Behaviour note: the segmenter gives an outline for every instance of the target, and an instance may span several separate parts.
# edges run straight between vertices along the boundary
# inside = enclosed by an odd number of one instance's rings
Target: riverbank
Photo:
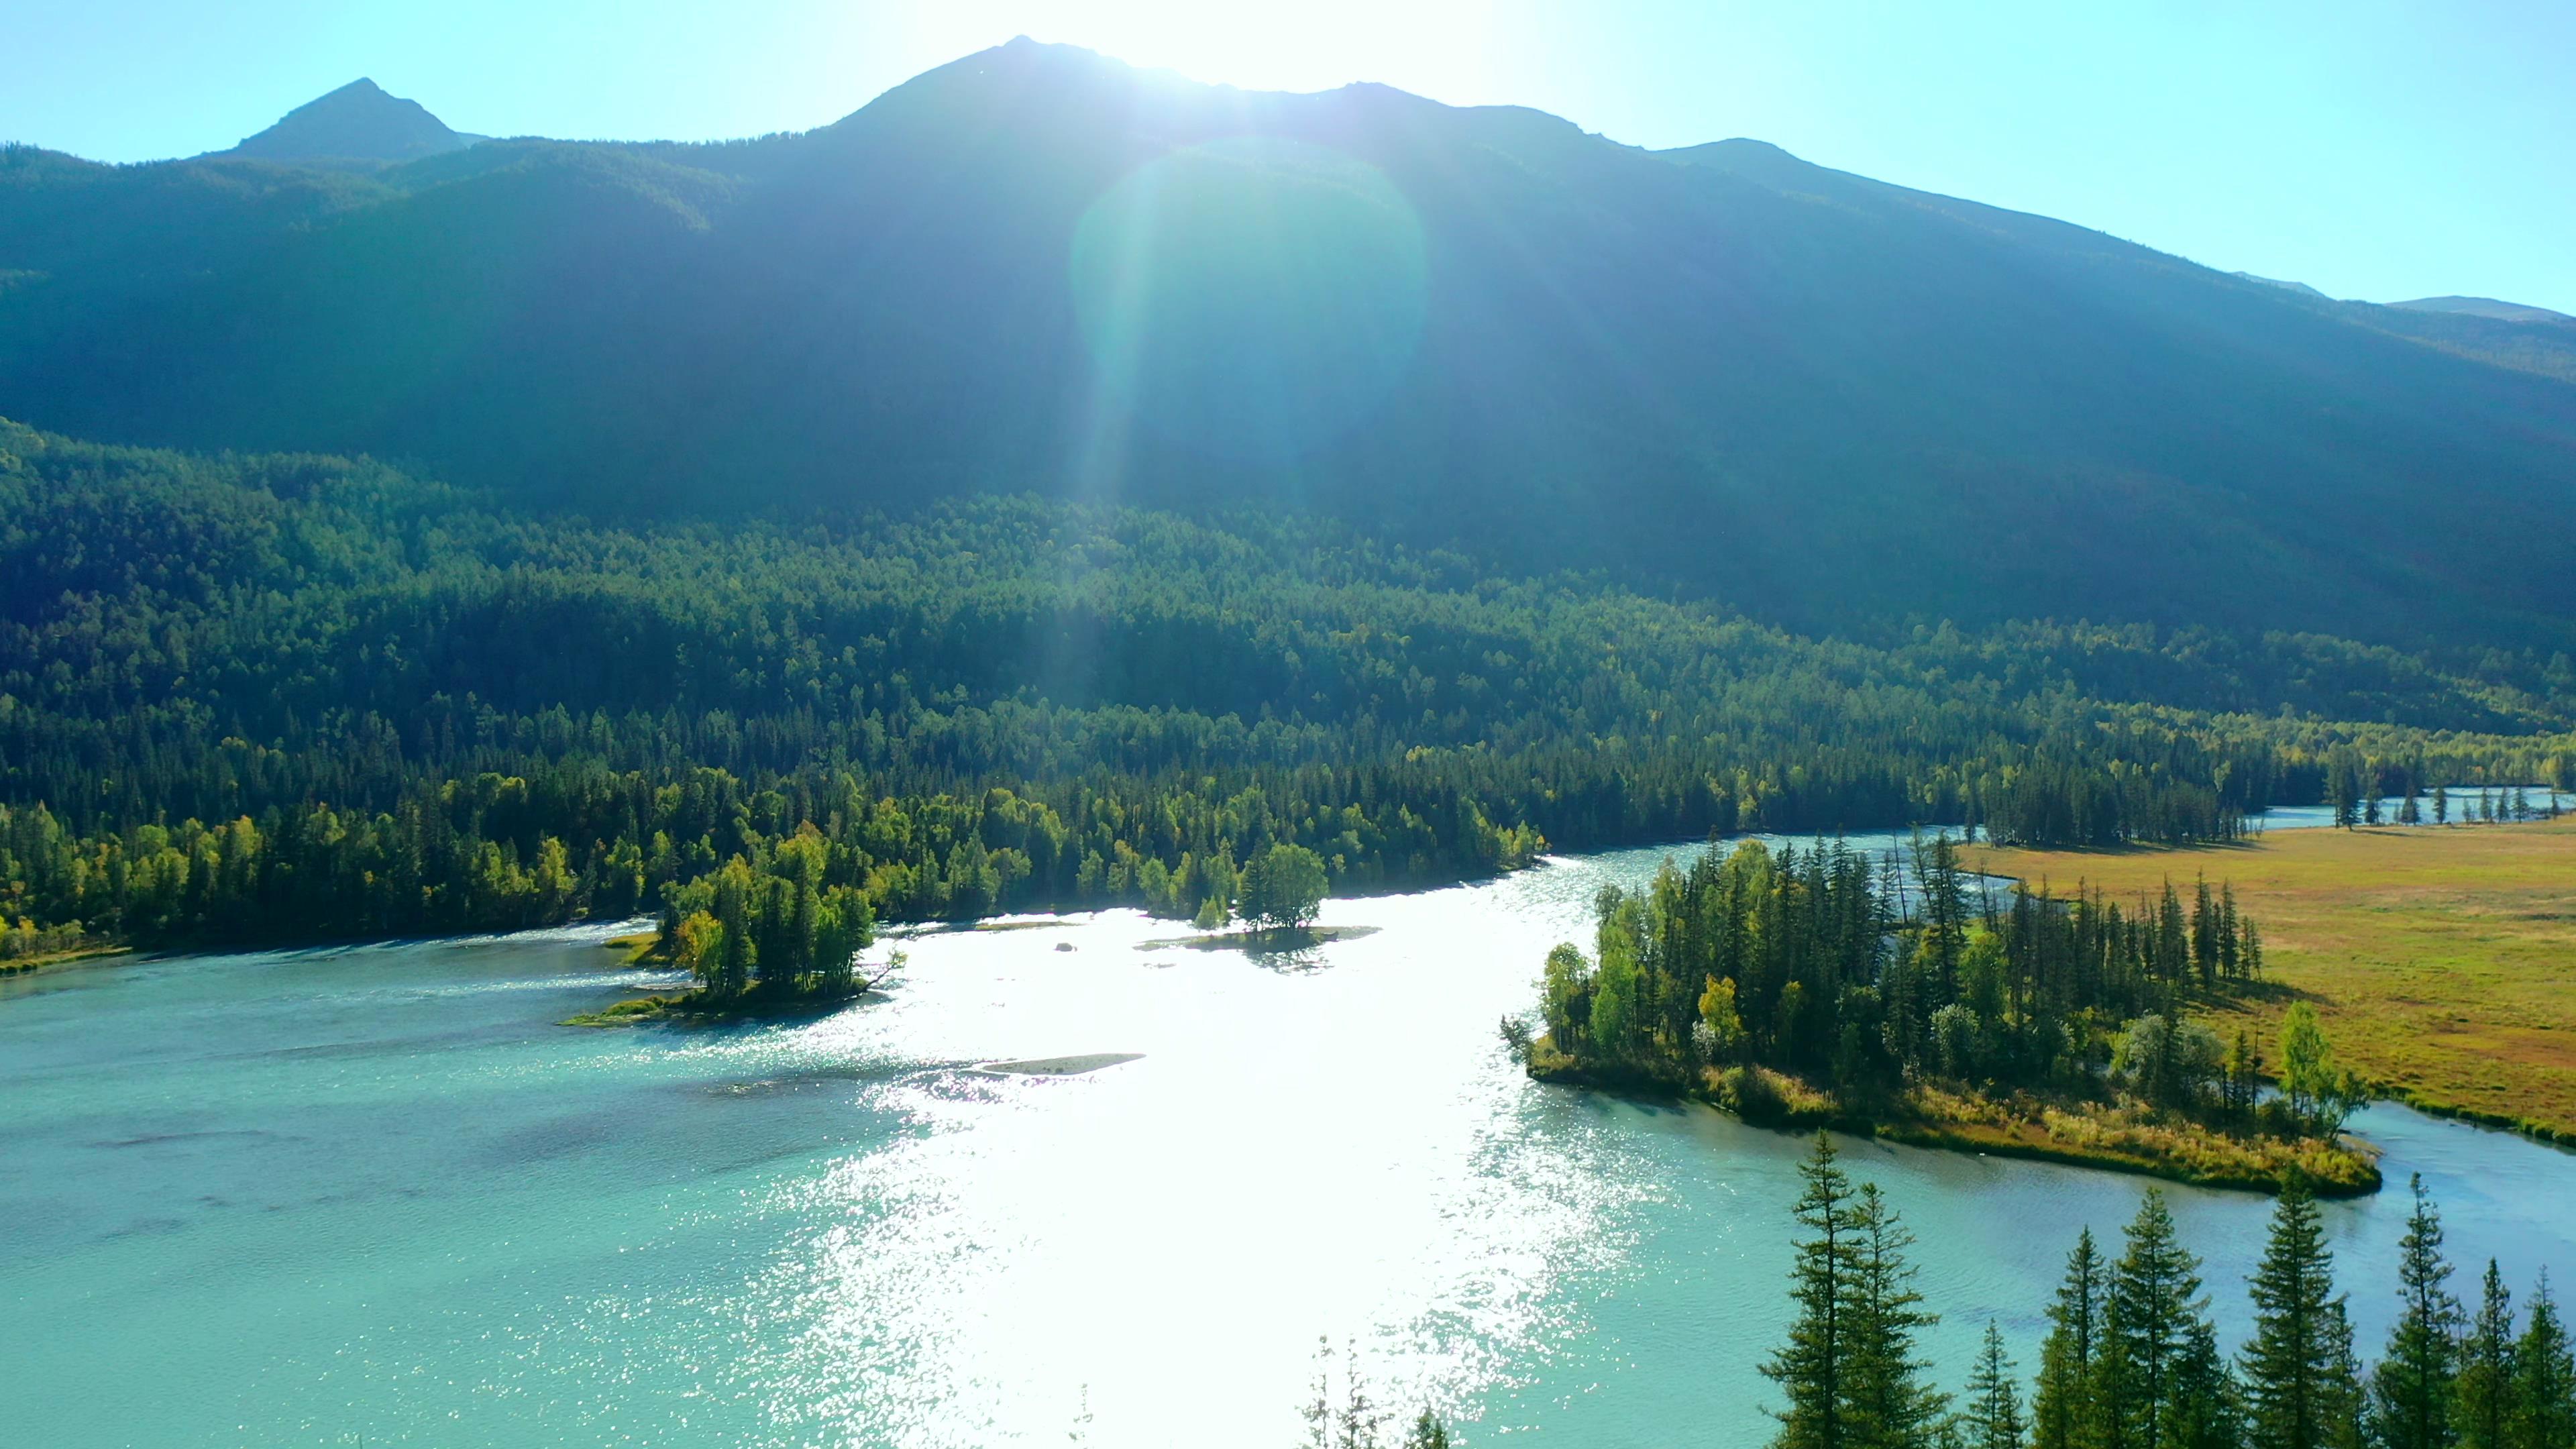
[[[2378,1093],[2429,1113],[2513,1130],[2544,1140],[2576,1144],[2576,996],[2565,989],[2566,962],[2576,958],[2576,817],[2546,823],[2275,832],[2223,847],[2077,852],[1976,848],[1965,856],[1969,867],[2071,894],[2082,879],[2118,898],[2157,893],[2168,878],[2186,889],[2195,876],[2232,883],[2240,908],[2263,922],[2267,990],[2208,1008],[2205,1017],[2226,1037],[2242,1024],[2267,1044],[2277,1037],[2281,1014],[2297,1000],[2312,1003],[2343,1062],[2364,1074]]]
[[[4,960],[0,960],[0,977],[27,975],[54,968],[116,956],[131,954],[132,948],[120,945],[95,945]]]
[[[2195,1124],[2165,1122],[2121,1104],[2020,1093],[2002,1097],[1930,1086],[1913,1088],[1884,1112],[1860,1113],[1845,1109],[1831,1095],[1798,1078],[1762,1067],[1704,1068],[1696,1082],[1664,1080],[1633,1072],[1603,1071],[1561,1053],[1543,1036],[1531,1045],[1527,1073],[1537,1080],[1645,1096],[1701,1102],[1757,1126],[1801,1130],[1822,1127],[1907,1145],[2132,1173],[2209,1188],[2277,1193],[2288,1173],[2302,1174],[2322,1197],[2362,1197],[2383,1186],[2374,1151],[2348,1144],[2240,1137]]]
[[[830,1013],[868,994],[863,982],[847,993],[770,993],[753,990],[730,998],[716,998],[699,991],[626,999],[603,1009],[564,1018],[559,1025],[596,1029],[630,1027],[652,1023],[709,1026],[742,1022],[801,1018]]]

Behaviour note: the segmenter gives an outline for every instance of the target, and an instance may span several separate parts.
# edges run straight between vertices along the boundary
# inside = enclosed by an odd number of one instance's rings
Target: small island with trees
[[[713,873],[669,891],[658,931],[630,958],[637,964],[660,964],[688,971],[698,984],[684,993],[639,997],[567,1019],[566,1025],[608,1027],[662,1020],[705,1022],[813,1012],[856,999],[886,980],[905,963],[900,951],[868,975],[856,960],[877,938],[877,918],[864,890],[831,881],[831,846],[810,829],[750,858],[738,856]],[[1312,925],[1328,889],[1327,865],[1317,853],[1289,842],[1273,842],[1237,870],[1228,858],[1215,861],[1199,883],[1208,889],[1194,923],[1213,930],[1240,918],[1249,930],[1195,938],[1191,942],[1295,948],[1329,938]]]
[[[1837,844],[1774,850],[1757,841],[1708,848],[1686,867],[1669,861],[1642,892],[1605,888],[1597,899],[1594,950],[1559,944],[1543,969],[1544,1034],[1507,1018],[1503,1036],[1535,1078],[1702,1099],[1764,1126],[1839,1126],[1909,1143],[2110,1167],[2207,1185],[2272,1190],[2295,1174],[2323,1195],[2373,1192],[2381,1182],[2373,1154],[2342,1137],[2343,1122],[2369,1095],[2360,1077],[2339,1065],[2310,1008],[2289,1008],[2273,1072],[2245,1029],[2226,1040],[2193,1013],[2261,989],[2263,938],[2226,886],[2195,885],[2124,905],[2093,889],[2058,898],[2044,885],[1979,905],[1946,835],[1876,859]]]
[[[888,977],[901,963],[900,953],[872,975],[862,974],[856,957],[876,941],[876,916],[865,894],[849,884],[827,884],[829,846],[809,830],[750,860],[739,855],[714,873],[668,892],[659,930],[635,960],[687,969],[699,984],[683,994],[647,996],[571,1018],[569,1025],[614,1026],[669,1019],[712,1020],[807,1012],[855,999]]]

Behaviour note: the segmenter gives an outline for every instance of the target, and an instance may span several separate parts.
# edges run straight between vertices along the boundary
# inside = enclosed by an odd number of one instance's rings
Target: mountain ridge
[[[1522,568],[1608,569],[1813,629],[2040,616],[2322,631],[2406,642],[2468,626],[2521,640],[2568,640],[2576,595],[2535,557],[2465,558],[2441,537],[2458,520],[2539,538],[2576,484],[2576,394],[2534,326],[2309,299],[2070,224],[1832,172],[1753,141],[1648,153],[1522,107],[1453,108],[1377,85],[1294,96],[1207,87],[1070,49],[1018,41],[927,72],[817,131],[730,144],[487,142],[325,183],[283,174],[257,207],[236,200],[228,162],[130,177],[0,162],[0,264],[47,278],[0,293],[0,412],[81,436],[199,448],[323,449],[401,458],[547,506],[697,510],[899,501],[994,490],[1332,514],[1416,547],[1453,543]],[[1125,242],[1169,242],[1152,327],[1104,311]],[[1133,178],[1150,173],[1198,207],[1137,211]],[[203,211],[185,226],[145,218],[147,191]],[[1286,221],[1259,234],[1226,227],[1254,214]]]
[[[2576,325],[2576,317],[2549,309],[2491,298],[2449,295],[2390,302],[2387,306],[2406,310],[2463,314],[2505,321]]]

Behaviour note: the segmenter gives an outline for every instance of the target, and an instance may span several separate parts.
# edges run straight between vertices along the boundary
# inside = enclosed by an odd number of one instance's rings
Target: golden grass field
[[[2265,979],[2279,988],[2211,1014],[2223,1036],[2250,1015],[2268,1063],[2275,1058],[2279,1015],[2297,998],[2313,1001],[2338,1056],[2388,1091],[2424,1107],[2576,1141],[2576,816],[2545,824],[2287,830],[2235,846],[2102,852],[1972,851],[1971,867],[2071,895],[2080,880],[2099,884],[2118,899],[2157,892],[2168,877],[2187,894],[2195,875],[2234,883],[2239,903],[2264,935]]]

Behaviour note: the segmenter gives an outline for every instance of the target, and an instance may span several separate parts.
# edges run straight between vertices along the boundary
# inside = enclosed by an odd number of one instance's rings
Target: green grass
[[[2576,1140],[2576,918],[2576,818],[2543,824],[2293,831],[2227,847],[2089,852],[1976,851],[1972,868],[2049,884],[2062,896],[2087,879],[2118,897],[2157,892],[2168,877],[2186,889],[2196,874],[2233,883],[2241,907],[2264,931],[2267,989],[2206,1013],[2223,1035],[2249,1023],[2272,1058],[2281,1015],[2294,1000],[2312,1002],[2339,1057],[2388,1094],[2429,1111],[2510,1127],[2550,1140]]]
[[[28,974],[54,967],[110,956],[128,954],[131,948],[119,945],[83,945],[72,949],[0,960],[0,976]]]
[[[617,965],[622,968],[643,965],[662,958],[658,950],[660,943],[658,932],[645,932],[610,939],[601,943],[603,948],[621,953],[621,958]]]

